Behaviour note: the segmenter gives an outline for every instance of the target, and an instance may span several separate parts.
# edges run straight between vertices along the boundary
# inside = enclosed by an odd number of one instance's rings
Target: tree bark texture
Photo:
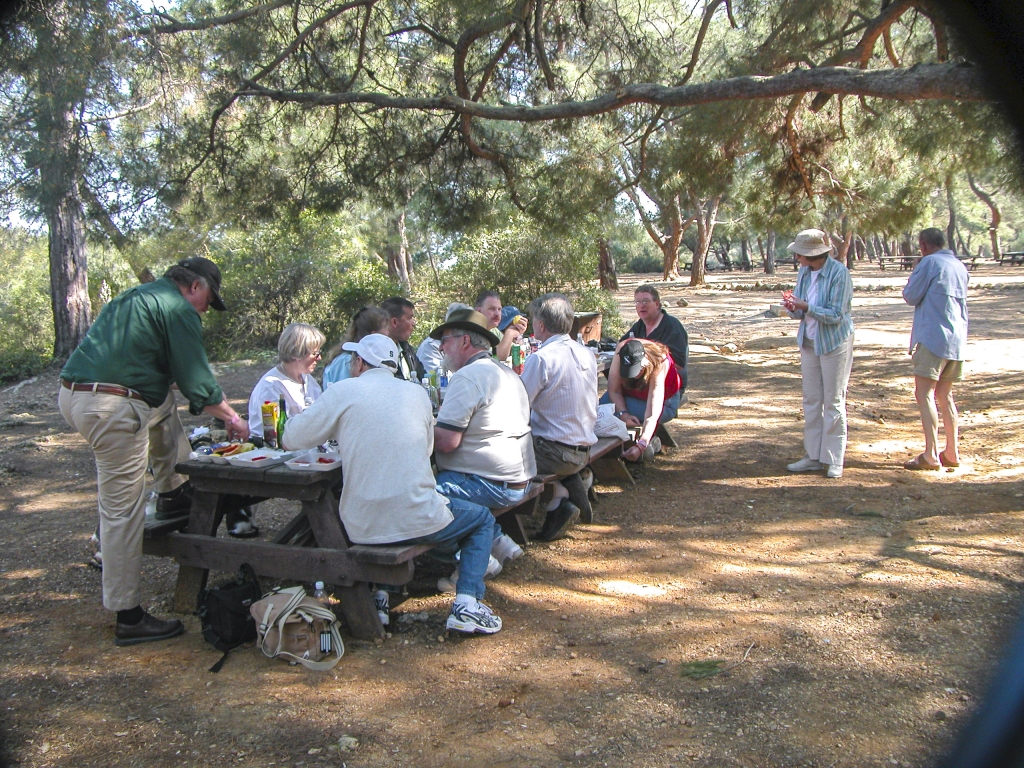
[[[600,285],[603,290],[618,290],[618,284],[615,264],[606,239],[602,237],[597,240],[599,255],[598,269]]]
[[[989,233],[991,244],[993,258],[997,260],[1001,259],[1001,247],[999,239],[998,228],[1001,222],[1001,213],[992,196],[984,191],[978,186],[973,178],[972,174],[968,173],[968,181],[971,188],[975,195],[985,203],[990,208],[990,216]]]
[[[947,245],[951,250],[956,250],[955,236],[957,227],[955,205],[952,188],[952,173],[947,173],[945,185],[949,217],[946,233]]]
[[[650,83],[627,85],[589,100],[538,106],[501,106],[474,101],[464,96],[406,97],[377,92],[348,91],[339,93],[280,90],[265,87],[253,81],[239,91],[239,96],[260,97],[283,103],[290,102],[319,106],[366,104],[388,109],[453,112],[468,117],[519,122],[532,122],[579,118],[604,114],[638,102],[669,108],[741,100],[780,98],[810,92],[871,97],[905,101],[931,99],[952,99],[962,101],[988,101],[980,73],[976,67],[954,64],[920,64],[913,67],[888,70],[867,70],[850,67],[823,67],[800,69],[776,76],[745,76],[703,83],[671,87]]]
[[[774,275],[776,273],[775,264],[775,248],[776,234],[774,230],[768,230],[767,237],[767,247],[764,254],[764,274]]]
[[[740,266],[743,271],[748,272],[752,269],[749,252],[749,241],[747,237],[743,237],[741,241],[741,255]]]
[[[690,286],[704,285],[706,274],[706,259],[710,247],[717,216],[717,212],[721,199],[721,195],[706,201],[699,201],[695,196],[691,196],[691,201],[695,204],[697,231],[697,247],[692,262]]]
[[[407,291],[411,285],[409,270],[409,263],[407,255],[407,240],[405,232],[405,211],[403,210],[394,216],[389,222],[388,240],[386,248],[388,272],[390,277],[396,280],[403,291]]]
[[[41,154],[39,169],[41,192],[41,205],[48,225],[51,301],[54,322],[54,358],[64,362],[83,339],[91,323],[91,310],[88,290],[84,216],[76,178],[77,152],[73,113],[68,109],[40,116],[37,128],[41,143],[45,148]]]

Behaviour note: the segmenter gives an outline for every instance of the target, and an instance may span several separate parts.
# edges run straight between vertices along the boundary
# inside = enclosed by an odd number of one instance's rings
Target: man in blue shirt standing
[[[915,376],[915,397],[920,410],[925,438],[925,451],[903,466],[911,470],[939,470],[943,467],[959,467],[957,411],[952,395],[953,383],[961,379],[968,326],[967,300],[968,272],[953,252],[945,247],[945,234],[937,228],[927,228],[919,233],[919,247],[923,257],[912,273],[903,292],[904,300],[915,308],[910,344]],[[945,449],[940,453],[938,449],[938,421],[940,411],[945,435]]]

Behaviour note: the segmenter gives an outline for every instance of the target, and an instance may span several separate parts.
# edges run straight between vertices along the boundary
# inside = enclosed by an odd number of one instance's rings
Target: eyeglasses
[[[440,346],[443,346],[445,342],[453,338],[458,338],[463,334],[452,334],[450,335],[444,335],[440,338],[439,343]]]
[[[646,306],[654,303],[654,299],[638,299],[633,302],[637,306]]]
[[[310,353],[309,352],[309,357],[316,359],[322,358],[322,354],[321,350],[317,350]]]

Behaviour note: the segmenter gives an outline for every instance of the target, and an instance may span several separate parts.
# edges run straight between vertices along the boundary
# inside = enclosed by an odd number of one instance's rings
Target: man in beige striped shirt
[[[596,358],[592,351],[569,337],[574,317],[574,310],[568,298],[562,294],[550,293],[538,297],[531,305],[530,312],[535,336],[541,343],[539,350],[526,358],[521,379],[529,395],[531,410],[531,426],[538,473],[565,475],[555,487],[555,496],[550,505],[539,538],[548,542],[561,537],[576,520],[592,522],[592,510],[579,471],[589,463],[590,447],[596,443],[595,425],[597,416],[597,373]]]

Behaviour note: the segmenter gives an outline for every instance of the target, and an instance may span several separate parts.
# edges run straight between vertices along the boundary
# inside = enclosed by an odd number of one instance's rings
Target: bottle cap
[[[320,581],[316,581],[314,587],[315,585],[315,590],[323,590],[324,588],[324,582]]]

